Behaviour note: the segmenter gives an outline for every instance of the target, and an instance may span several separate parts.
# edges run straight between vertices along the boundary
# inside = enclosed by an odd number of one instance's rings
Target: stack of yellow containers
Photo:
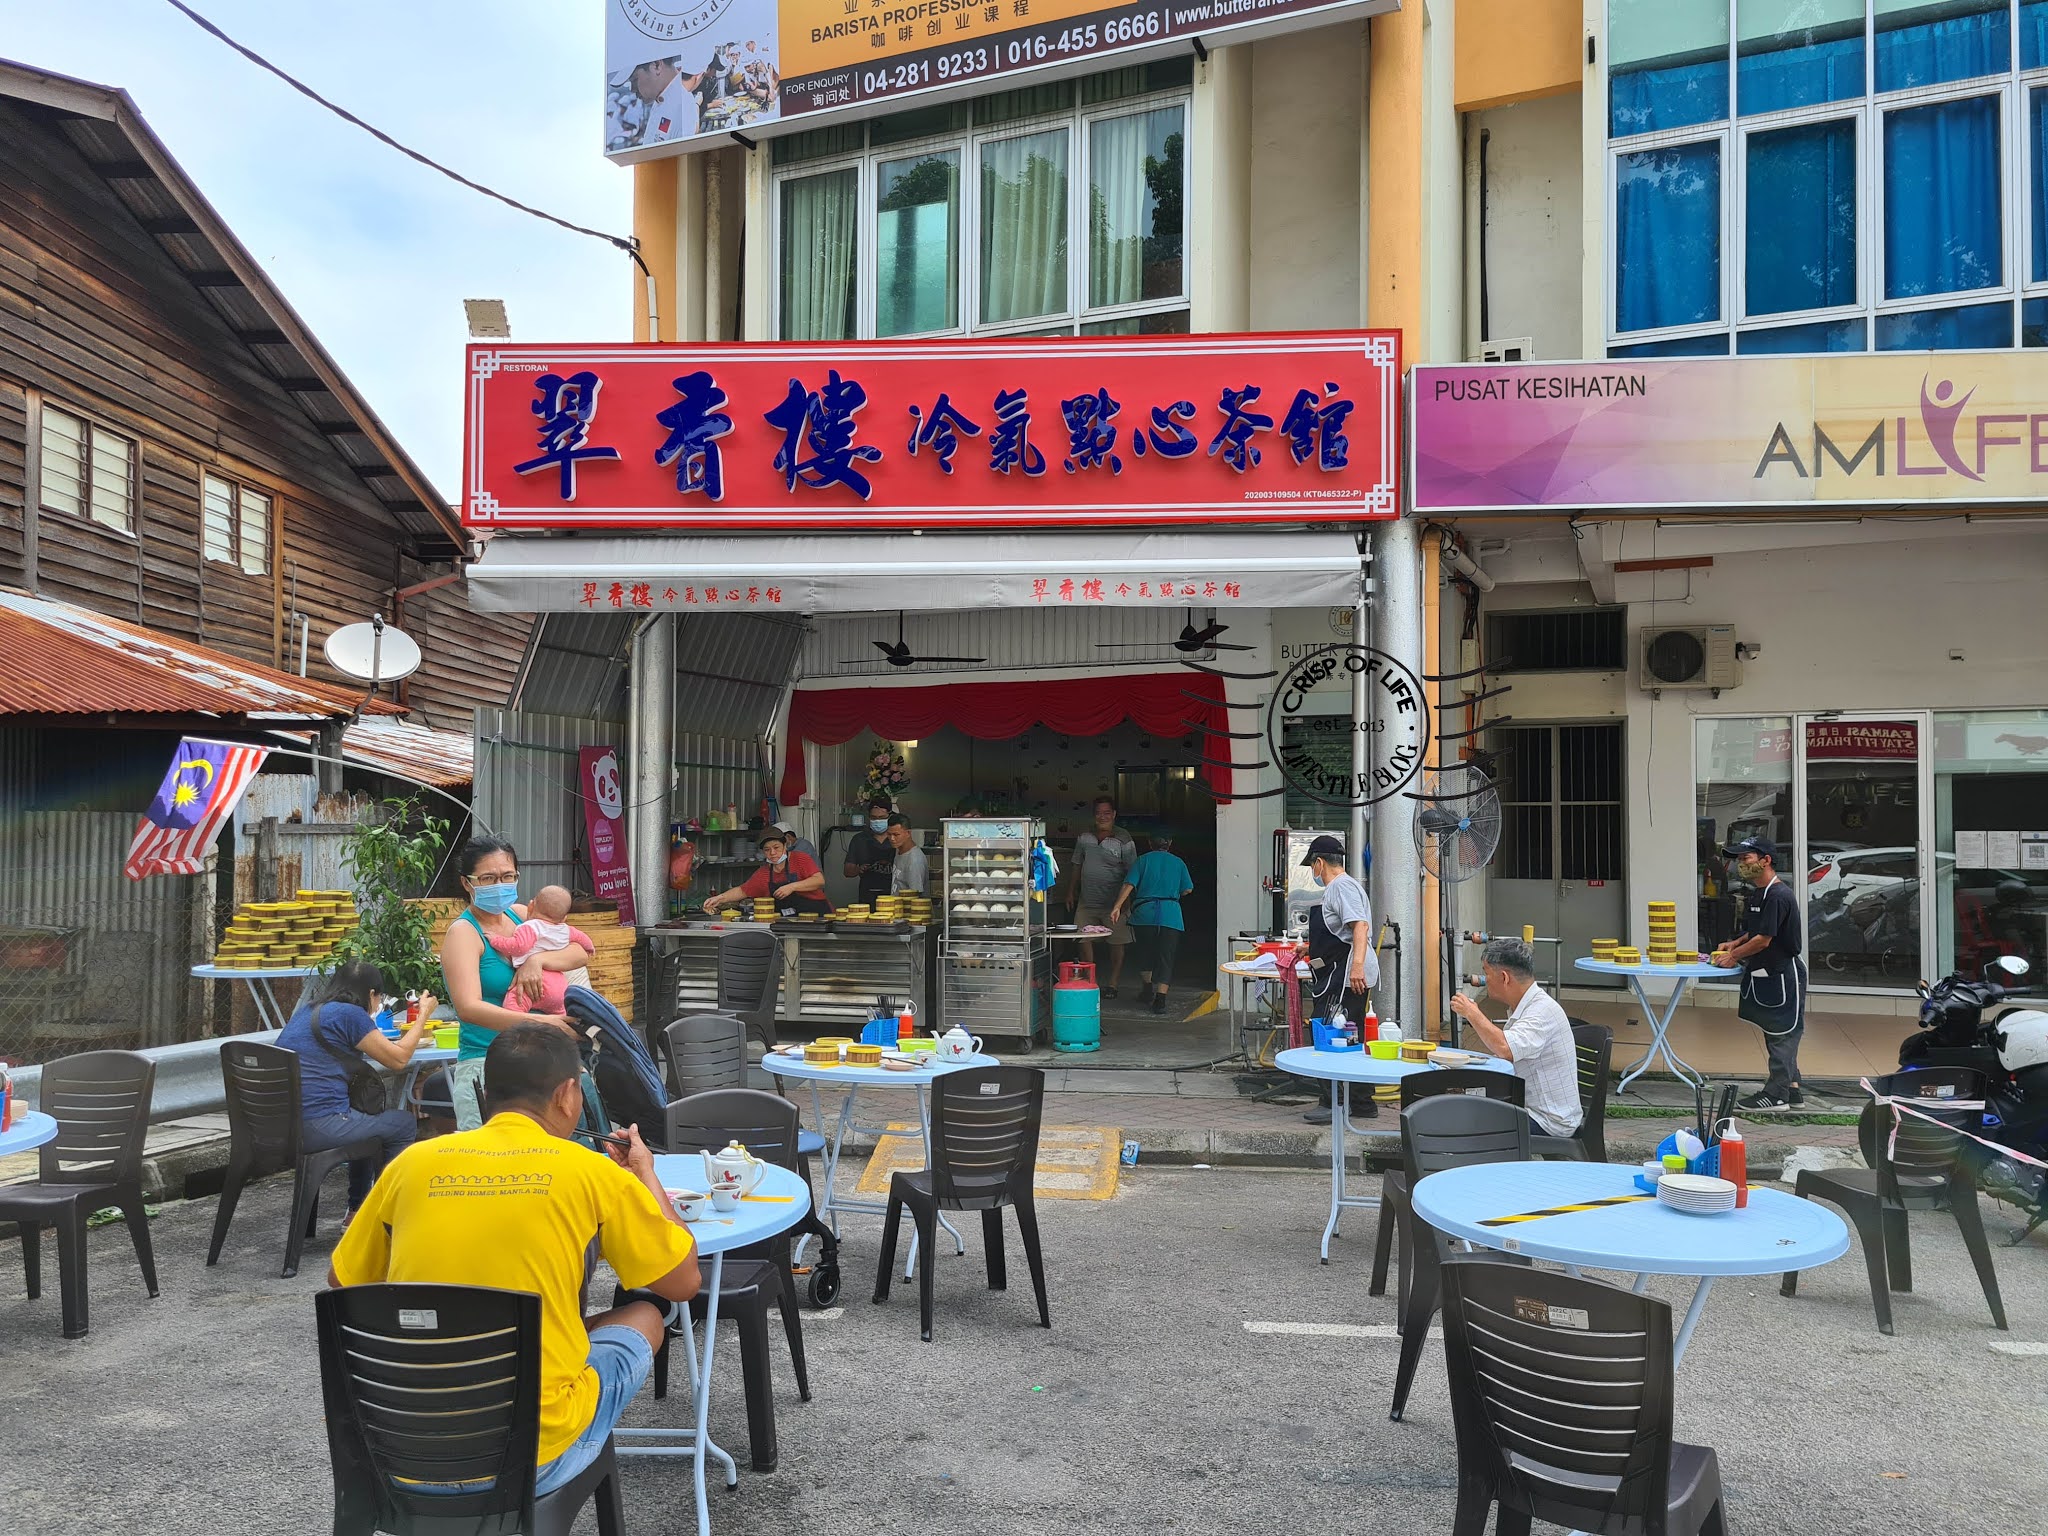
[[[1667,901],[1652,901],[1647,904],[1648,928],[1648,944],[1645,957],[1652,965],[1674,965],[1678,963],[1676,902]]]
[[[359,920],[351,891],[298,890],[295,900],[245,903],[233,916],[217,949],[214,963],[226,968],[248,970],[307,968],[322,963]]]

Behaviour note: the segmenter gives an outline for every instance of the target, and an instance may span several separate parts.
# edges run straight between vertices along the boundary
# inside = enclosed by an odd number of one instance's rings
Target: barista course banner
[[[1144,0],[1116,5],[1099,0],[607,0],[605,151],[627,160],[648,149],[877,102],[973,85],[983,80],[1108,58],[1191,37],[1238,43],[1249,29],[1279,31],[1307,16],[1320,23],[1393,11],[1399,0]]]

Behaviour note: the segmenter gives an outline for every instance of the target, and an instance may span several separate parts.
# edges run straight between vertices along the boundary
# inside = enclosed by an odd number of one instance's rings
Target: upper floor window
[[[2048,0],[1609,0],[1610,356],[1988,348],[2048,345]]]
[[[815,340],[955,334],[1106,334],[1184,332],[1189,327],[1186,247],[1188,63],[1174,60],[792,135],[775,143],[776,335],[785,340]]]
[[[86,519],[123,534],[134,535],[136,442],[76,415],[45,405],[40,411],[38,504],[42,510]]]
[[[209,473],[203,476],[203,542],[206,559],[232,564],[254,576],[268,573],[272,502],[269,496]]]

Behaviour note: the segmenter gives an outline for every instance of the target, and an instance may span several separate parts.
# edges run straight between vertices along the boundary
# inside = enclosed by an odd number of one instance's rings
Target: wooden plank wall
[[[297,607],[313,618],[309,675],[336,682],[319,649],[331,629],[390,609],[393,589],[436,572],[408,558],[400,530],[335,448],[113,193],[51,125],[14,103],[0,102],[0,583],[24,584],[24,520],[35,522],[36,590],[261,662],[295,670],[296,631],[283,614],[290,577],[295,572]],[[141,443],[137,530],[133,537],[27,505],[31,394],[118,430]],[[470,614],[459,584],[415,601],[437,640],[413,689],[427,702],[428,723],[468,730],[474,704],[502,704],[532,621]],[[202,556],[201,476],[210,470],[272,494],[277,521],[271,574],[259,577]]]

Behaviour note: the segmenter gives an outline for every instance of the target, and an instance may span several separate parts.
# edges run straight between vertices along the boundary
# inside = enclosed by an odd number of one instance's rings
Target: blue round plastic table
[[[58,1129],[57,1121],[50,1115],[37,1111],[24,1109],[17,1112],[12,1124],[0,1132],[0,1155],[23,1152],[37,1148],[54,1139]]]
[[[1562,1264],[1635,1273],[1638,1293],[1651,1275],[1697,1276],[1700,1282],[1674,1343],[1674,1359],[1682,1359],[1715,1277],[1783,1274],[1827,1264],[1848,1251],[1848,1230],[1840,1216],[1820,1205],[1774,1189],[1751,1186],[1746,1208],[1711,1216],[1688,1215],[1666,1206],[1634,1186],[1637,1165],[1534,1161],[1461,1166],[1426,1176],[1412,1190],[1414,1213],[1447,1236],[1503,1251]],[[1622,1196],[1636,1197],[1624,1203],[1564,1211],[1557,1209]]]
[[[691,1429],[614,1429],[616,1455],[692,1455],[698,1536],[710,1534],[705,1469],[706,1453],[722,1463],[727,1488],[738,1486],[735,1460],[710,1438],[708,1430],[709,1389],[718,1322],[718,1304],[725,1253],[775,1236],[803,1219],[811,1207],[806,1183],[794,1171],[767,1164],[759,1184],[729,1215],[713,1215],[688,1225],[700,1260],[709,1259],[700,1293],[705,1303],[701,1359],[694,1329],[682,1332],[691,1383],[694,1419]],[[655,1172],[665,1189],[702,1189],[705,1184],[703,1164],[697,1155],[655,1155]]]
[[[1291,1074],[1332,1082],[1331,1132],[1332,1186],[1330,1213],[1321,1241],[1320,1262],[1327,1264],[1331,1238],[1337,1234],[1343,1208],[1374,1209],[1381,1203],[1377,1196],[1350,1197],[1346,1192],[1346,1134],[1399,1134],[1391,1128],[1374,1131],[1349,1123],[1349,1091],[1352,1083],[1389,1086],[1414,1073],[1438,1070],[1433,1063],[1412,1063],[1372,1057],[1368,1051],[1332,1052],[1300,1047],[1278,1053],[1275,1065]],[[1512,1072],[1512,1064],[1497,1057],[1475,1055],[1471,1062],[1460,1064],[1480,1069]]]
[[[1625,1091],[1633,1080],[1647,1070],[1660,1051],[1676,1075],[1695,1087],[1704,1082],[1704,1075],[1681,1060],[1669,1044],[1666,1035],[1690,981],[1698,979],[1737,980],[1741,968],[1721,968],[1704,962],[1666,965],[1645,963],[1627,966],[1583,956],[1573,962],[1577,970],[1626,977],[1643,1008],[1652,1028],[1652,1043],[1643,1058],[1619,1080],[1615,1091]],[[1672,979],[1673,990],[1660,1011],[1642,984],[1645,976]]]
[[[319,974],[313,967],[235,967],[209,963],[191,967],[191,974],[195,979],[215,981],[244,981],[252,998],[263,1029],[281,1030],[288,1021],[288,1015],[278,1002],[271,986],[274,980],[304,979]]]

